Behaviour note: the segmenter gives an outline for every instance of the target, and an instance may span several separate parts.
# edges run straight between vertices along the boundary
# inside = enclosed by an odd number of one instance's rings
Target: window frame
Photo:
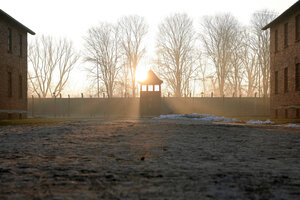
[[[300,63],[297,63],[295,66],[295,91],[300,91]]]
[[[284,68],[284,93],[287,93],[288,91],[288,67]]]
[[[284,47],[287,48],[288,46],[288,23],[285,23],[284,26]]]
[[[23,55],[23,38],[22,34],[19,34],[19,57],[22,57]]]
[[[13,87],[12,83],[13,85],[12,80],[12,72],[8,72],[8,77],[7,75],[8,79],[8,89],[7,87],[8,91],[7,89],[8,95],[8,97],[11,98],[13,94],[13,93],[12,91]]]
[[[18,90],[19,94],[19,99],[22,99],[23,97],[23,79],[22,75],[19,75],[18,89],[19,91]]]
[[[143,92],[147,91],[147,85],[142,85],[142,92]]]
[[[154,89],[153,85],[148,85],[148,91],[153,92],[154,90]]]
[[[275,83],[274,84],[274,91],[275,95],[278,94],[278,71],[275,71],[274,77],[275,75],[274,80]]]
[[[7,45],[8,51],[8,53],[12,53],[12,32],[11,28],[8,28],[7,44],[8,46]]]
[[[300,14],[298,14],[295,18],[295,41],[298,42],[300,41]]]
[[[275,32],[274,41],[275,39],[275,44],[274,45],[275,49],[275,53],[279,52],[278,51],[278,31],[276,28]]]

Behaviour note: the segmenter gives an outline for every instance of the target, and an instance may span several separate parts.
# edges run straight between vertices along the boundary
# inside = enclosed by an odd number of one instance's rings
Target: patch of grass
[[[44,124],[59,123],[61,122],[72,121],[72,119],[57,119],[39,118],[36,118],[32,119],[26,119],[8,120],[0,120],[0,126],[15,125],[27,125]]]

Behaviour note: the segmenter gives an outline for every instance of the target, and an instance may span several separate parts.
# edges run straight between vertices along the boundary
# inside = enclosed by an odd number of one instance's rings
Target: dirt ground
[[[43,125],[32,125],[4,126],[0,127],[0,199],[151,199],[289,199],[300,199],[300,129],[291,128],[279,129],[275,127],[266,129],[259,127],[192,121],[142,119],[144,120],[114,120],[110,121],[100,120],[86,120]]]

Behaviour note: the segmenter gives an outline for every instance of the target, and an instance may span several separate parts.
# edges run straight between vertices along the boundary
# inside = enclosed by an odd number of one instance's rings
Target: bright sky
[[[298,0],[146,0],[53,0],[1,0],[1,9],[3,10],[39,35],[41,34],[66,37],[73,40],[78,50],[82,49],[83,42],[82,38],[90,27],[97,25],[99,21],[116,22],[119,17],[126,15],[136,14],[145,17],[149,25],[149,32],[147,42],[147,47],[148,55],[153,54],[157,29],[158,24],[168,15],[177,12],[184,12],[194,19],[194,23],[196,30],[199,28],[199,22],[202,15],[213,15],[217,13],[231,12],[235,16],[244,24],[248,24],[252,13],[258,10],[266,8],[281,13],[293,4]],[[76,93],[79,94],[86,88],[84,73],[78,68],[73,74],[70,85],[77,89]],[[34,36],[29,36],[30,41]]]

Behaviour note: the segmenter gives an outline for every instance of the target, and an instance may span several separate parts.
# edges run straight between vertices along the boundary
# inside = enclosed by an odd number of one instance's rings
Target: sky
[[[280,13],[284,11],[298,0],[202,0],[109,0],[0,0],[1,9],[13,17],[32,30],[38,35],[49,35],[68,38],[72,40],[78,50],[83,50],[84,37],[90,27],[95,26],[100,22],[116,22],[120,17],[128,15],[139,15],[145,17],[149,27],[149,31],[146,42],[148,57],[153,54],[155,46],[155,40],[158,25],[162,22],[164,18],[173,13],[187,13],[194,21],[195,29],[198,31],[201,17],[207,15],[212,15],[220,13],[232,13],[241,23],[245,25],[249,24],[252,13],[258,10],[267,9]],[[86,75],[83,69],[85,64],[81,62],[75,71],[74,69],[68,86],[65,92],[79,95],[87,88]],[[29,41],[36,37],[29,35]],[[76,87],[76,92],[71,89]]]

